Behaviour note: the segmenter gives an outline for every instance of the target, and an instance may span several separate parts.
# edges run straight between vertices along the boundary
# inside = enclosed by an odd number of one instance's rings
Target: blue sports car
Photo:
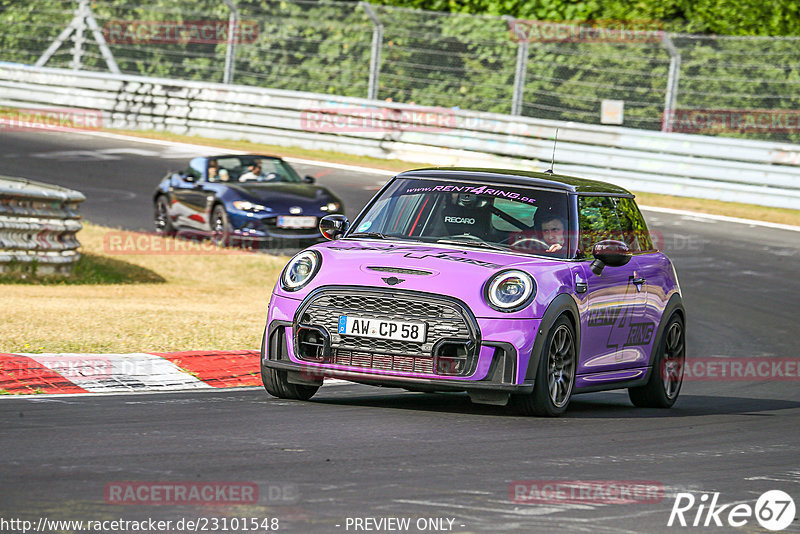
[[[207,235],[220,244],[258,244],[280,239],[323,239],[317,225],[322,216],[344,212],[341,200],[325,188],[314,184],[314,178],[309,176],[303,178],[286,162],[279,157],[264,155],[221,155],[193,158],[184,172],[168,172],[153,194],[155,231],[165,235],[183,234]]]

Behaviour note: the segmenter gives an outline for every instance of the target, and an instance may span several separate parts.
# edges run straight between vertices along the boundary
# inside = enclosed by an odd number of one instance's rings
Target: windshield
[[[568,205],[566,193],[504,184],[480,184],[450,180],[435,180],[412,178],[401,178],[395,180],[355,223],[347,237],[367,236],[388,239],[403,239],[426,242],[456,244],[486,248],[491,248],[563,258],[568,255]]]
[[[256,155],[254,156],[224,156],[208,159],[208,182],[284,182],[301,183],[301,179],[291,166],[279,159]]]

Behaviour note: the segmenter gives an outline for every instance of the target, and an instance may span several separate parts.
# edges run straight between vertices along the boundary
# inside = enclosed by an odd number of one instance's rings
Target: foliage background
[[[728,2],[724,0],[589,0],[386,0],[373,5],[384,27],[378,99],[504,113],[510,112],[518,45],[503,16],[574,23],[645,26],[670,31],[683,59],[677,102],[680,109],[800,110],[800,4],[783,0]],[[258,21],[259,34],[255,42],[237,45],[234,83],[366,98],[373,26],[358,2],[292,0],[238,0],[242,19]],[[522,115],[598,124],[602,99],[616,99],[625,101],[625,126],[660,130],[665,98],[669,57],[660,42],[536,42],[530,44]],[[123,73],[217,82],[222,81],[226,44],[111,43],[111,49]],[[77,2],[68,0],[0,0],[0,60],[32,64],[70,21]],[[91,8],[101,28],[112,21],[227,21],[229,11],[221,0],[152,0],[135,4],[121,0],[94,0]],[[106,67],[98,48],[89,38],[81,68],[105,71]],[[731,135],[800,142],[800,133],[763,132]],[[72,58],[69,41],[53,57],[47,66],[68,67]]]

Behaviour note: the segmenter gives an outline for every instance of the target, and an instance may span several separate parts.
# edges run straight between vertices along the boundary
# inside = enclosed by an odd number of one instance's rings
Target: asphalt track
[[[224,517],[279,517],[282,532],[357,532],[346,518],[439,518],[454,519],[451,532],[726,532],[732,529],[666,527],[676,492],[719,493],[719,504],[753,503],[764,490],[779,489],[791,494],[800,509],[800,391],[798,380],[734,381],[722,379],[685,382],[679,401],[671,411],[635,409],[621,392],[575,396],[566,415],[558,419],[524,418],[497,407],[472,405],[464,395],[432,395],[350,385],[327,386],[309,403],[276,400],[259,389],[155,394],[0,399],[0,518],[117,519]],[[796,358],[800,292],[800,233],[646,211],[651,230],[663,233],[663,248],[676,264],[688,314],[689,358]],[[150,192],[168,168],[181,168],[192,154],[180,149],[73,134],[19,133],[0,136],[0,174],[21,176],[76,188],[88,196],[82,210],[88,220],[125,228],[150,228]],[[231,506],[160,506],[107,504],[104,499],[105,484],[121,481],[248,481],[260,486],[258,504]],[[584,503],[518,504],[509,499],[509,485],[515,480],[644,480],[662,483],[666,491],[662,502],[631,504]],[[386,177],[314,166],[297,166],[342,196],[352,216]],[[739,532],[764,531],[753,518]],[[263,325],[253,325],[255,348]],[[798,519],[786,531],[800,532]]]

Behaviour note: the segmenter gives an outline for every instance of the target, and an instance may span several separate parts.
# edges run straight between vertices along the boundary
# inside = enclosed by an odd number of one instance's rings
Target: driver
[[[242,181],[259,180],[263,180],[266,176],[263,174],[260,160],[255,160],[248,168],[248,172],[247,172],[240,176],[239,180]]]
[[[567,235],[566,231],[567,227],[565,219],[556,215],[551,214],[547,214],[536,222],[535,227],[531,230],[522,231],[511,235],[510,242],[512,249],[520,251],[536,251],[554,254],[559,253],[563,254],[567,245]]]
[[[561,251],[566,245],[566,224],[562,218],[555,216],[549,216],[542,221],[539,231],[543,241],[550,247],[545,250],[549,253],[553,253]]]

